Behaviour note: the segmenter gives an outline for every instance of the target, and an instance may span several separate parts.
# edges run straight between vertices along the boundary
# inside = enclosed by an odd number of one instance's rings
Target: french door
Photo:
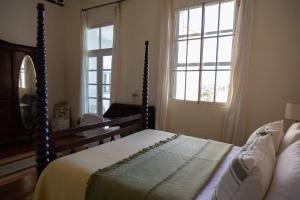
[[[111,50],[103,50],[101,53],[97,52],[90,52],[88,59],[88,73],[87,82],[88,80],[87,89],[87,95],[88,99],[87,104],[89,114],[90,113],[94,113],[102,115],[106,112],[110,105],[111,99],[111,79],[112,59],[112,55]]]
[[[111,101],[111,84],[112,62],[112,56],[114,32],[114,26],[111,24],[105,24],[101,26],[91,27],[87,29],[87,57],[88,55],[87,71],[85,79],[86,79],[85,97],[85,112],[99,114],[97,115],[102,115],[106,112],[110,105]]]

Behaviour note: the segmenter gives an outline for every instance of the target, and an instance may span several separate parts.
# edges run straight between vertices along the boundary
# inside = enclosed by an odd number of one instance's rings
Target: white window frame
[[[98,25],[88,26],[87,30],[92,29],[99,28],[99,49],[91,50],[87,50],[87,60],[92,57],[96,57],[97,59],[97,69],[95,70],[89,70],[89,66],[87,66],[86,73],[85,83],[86,99],[85,97],[86,105],[86,112],[96,114],[94,113],[89,111],[89,99],[95,99],[97,102],[97,114],[101,116],[105,113],[103,109],[103,100],[109,100],[111,105],[111,81],[110,84],[103,84],[103,72],[106,71],[110,71],[112,76],[112,65],[110,70],[104,69],[103,68],[103,57],[108,56],[112,56],[113,58],[113,50],[115,38],[114,37],[114,30],[113,33],[113,41],[112,48],[109,48],[101,49],[101,28],[104,27],[114,25],[112,22],[106,22],[108,23],[103,23]],[[97,71],[97,83],[95,84],[90,84],[89,81],[89,71]],[[88,86],[90,85],[96,85],[97,89],[97,97],[90,97],[89,95],[89,91]],[[110,86],[110,98],[103,97],[103,86],[107,86],[105,85]],[[86,65],[89,65],[89,61],[88,64]]]
[[[214,1],[204,1],[196,5],[187,6],[174,9],[172,20],[171,45],[172,52],[170,58],[171,58],[170,77],[170,83],[169,100],[172,101],[201,104],[219,104],[223,105],[228,102],[216,102],[216,88],[217,72],[215,75],[214,93],[214,97],[213,101],[201,101],[201,76],[203,71],[231,71],[231,67],[229,70],[223,70],[217,69],[218,63],[218,57],[219,39],[220,37],[233,36],[233,41],[235,36],[236,21],[239,5],[238,1],[235,3],[234,14],[233,30],[233,34],[223,35],[219,36],[220,16],[220,7],[221,3],[229,2],[233,0],[218,0]],[[185,72],[185,82],[184,99],[176,99],[175,94],[176,94],[175,77],[175,71],[181,71],[176,69],[176,65],[177,47],[176,47],[178,39],[176,38],[178,34],[179,29],[178,28],[179,18],[178,16],[180,12],[184,10],[188,10],[188,25],[189,23],[189,10],[195,8],[202,6],[202,18],[201,35],[200,39],[201,43],[200,52],[201,50],[200,63],[200,69],[195,71],[199,71],[199,80],[198,97],[198,101],[186,100],[186,83],[187,71],[192,71],[194,70],[188,70],[185,67],[185,70],[180,70]],[[209,4],[213,4],[215,3],[219,3],[218,19],[218,23],[217,36],[204,37],[204,33],[205,9],[205,5]],[[202,70],[203,42],[205,38],[217,38],[216,57],[216,69],[212,70]],[[186,41],[193,40],[189,38],[189,33],[188,33]],[[231,66],[233,60],[228,64]],[[186,48],[188,50],[188,42]],[[234,50],[232,47],[232,53]],[[185,65],[187,65],[187,61],[186,61]],[[185,58],[187,59],[187,54]]]

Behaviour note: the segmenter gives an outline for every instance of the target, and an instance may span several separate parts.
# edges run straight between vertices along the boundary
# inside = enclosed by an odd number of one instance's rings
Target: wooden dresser
[[[20,113],[20,110],[18,94],[19,74],[22,61],[25,55],[29,55],[32,59],[36,67],[36,48],[32,47],[14,44],[1,40],[0,41],[0,147],[8,143],[24,139],[29,138],[33,135],[33,130],[26,130],[23,125]]]

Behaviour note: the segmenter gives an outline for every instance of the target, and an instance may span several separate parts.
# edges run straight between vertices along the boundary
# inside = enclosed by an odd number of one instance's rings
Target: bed
[[[55,200],[64,199],[80,200],[84,199],[86,186],[90,176],[93,173],[99,169],[104,168],[117,162],[155,143],[175,135],[171,133],[147,129],[115,141],[73,154],[58,159],[49,164],[49,165],[42,174],[38,181],[34,195],[34,199],[57,199]],[[223,171],[228,165],[228,164],[237,154],[240,150],[240,147],[233,147],[221,164],[217,171],[205,187],[199,194],[196,199],[199,200],[211,200],[213,193]]]
[[[282,122],[269,125],[253,133],[243,148],[215,141],[207,140],[166,132],[148,129],[148,54],[149,42],[145,42],[145,56],[143,82],[142,107],[142,113],[102,122],[50,133],[48,129],[46,73],[44,35],[44,4],[38,4],[37,71],[37,89],[36,146],[37,168],[39,178],[35,188],[33,200],[49,200],[116,199],[154,199],[171,200],[194,199],[200,200],[219,199],[230,199],[234,200],[243,199],[273,199],[272,195],[266,194],[269,186],[272,194],[284,196],[276,187],[277,182],[271,184],[272,179],[278,180],[276,173],[277,165],[273,176],[276,159],[275,155],[278,151],[283,134],[282,127]],[[106,126],[120,126],[120,129],[112,130],[69,144],[58,144],[57,139],[77,133],[105,127]],[[58,158],[60,152],[90,143],[99,142],[98,146]],[[103,140],[109,138],[113,140],[115,135],[121,135],[120,139],[103,144]],[[292,198],[280,198],[283,199],[298,199],[297,190],[293,190],[296,194],[292,194]],[[298,157],[291,162],[298,166],[300,162]],[[298,146],[293,146],[300,151],[300,141]],[[197,186],[198,177],[201,185]],[[300,169],[292,165],[292,169]],[[281,124],[280,132],[277,125]]]

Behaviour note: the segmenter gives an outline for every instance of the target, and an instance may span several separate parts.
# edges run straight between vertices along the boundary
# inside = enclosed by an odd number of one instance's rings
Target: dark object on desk
[[[103,117],[112,119],[129,116],[132,115],[141,114],[142,112],[142,107],[139,105],[125,104],[117,103],[113,103],[105,113],[103,116]],[[153,106],[149,106],[148,115],[149,115],[148,118],[149,127],[150,129],[154,129],[155,127],[155,107]]]

